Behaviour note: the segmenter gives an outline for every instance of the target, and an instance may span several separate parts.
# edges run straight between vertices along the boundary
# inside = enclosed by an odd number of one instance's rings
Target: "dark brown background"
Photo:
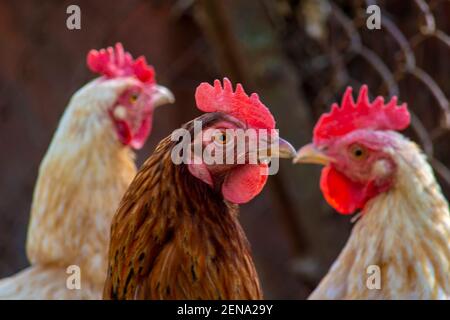
[[[149,155],[158,141],[180,125],[199,114],[194,105],[193,92],[199,83],[227,76],[232,80],[242,82],[247,91],[256,91],[275,114],[282,135],[298,147],[309,141],[314,122],[342,93],[346,85],[358,86],[362,83],[369,83],[372,94],[399,94],[401,101],[407,101],[416,116],[414,126],[407,134],[424,146],[439,174],[439,178],[448,197],[450,179],[449,124],[450,120],[447,97],[450,93],[449,38],[445,35],[449,30],[450,5],[445,1],[388,1],[379,1],[383,16],[383,29],[370,31],[365,28],[365,1],[306,0],[302,1],[231,0],[127,1],[41,1],[33,0],[9,1],[1,0],[0,8],[0,277],[11,275],[27,265],[24,247],[32,193],[39,165],[63,111],[71,95],[93,77],[85,67],[85,56],[89,49],[106,47],[120,40],[134,56],[143,54],[156,67],[158,82],[171,88],[177,99],[176,105],[158,109],[152,134],[144,149],[139,152],[139,164]],[[258,198],[242,207],[241,219],[253,248],[254,256],[267,298],[305,298],[334,260],[345,242],[351,229],[350,218],[335,214],[323,200],[318,188],[319,168],[311,166],[293,166],[285,160],[278,175],[270,178],[269,184]],[[82,12],[82,31],[69,31],[66,27],[66,7],[71,4],[79,5]],[[430,17],[434,18],[437,29],[431,29]]]

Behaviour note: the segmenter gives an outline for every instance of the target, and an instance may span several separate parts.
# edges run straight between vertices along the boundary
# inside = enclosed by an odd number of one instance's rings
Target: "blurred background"
[[[310,141],[315,120],[334,102],[339,100],[348,84],[357,90],[362,83],[368,83],[372,95],[399,96],[401,102],[407,102],[413,115],[412,127],[405,133],[424,148],[448,199],[450,194],[450,80],[450,36],[450,2],[443,0],[380,1],[298,0],[179,0],[175,1],[135,0],[113,2],[105,0],[84,1],[30,0],[15,1],[1,0],[0,8],[0,277],[11,275],[28,265],[24,247],[33,189],[39,165],[71,95],[93,77],[84,63],[87,51],[112,45],[119,41],[135,56],[144,55],[156,69],[158,82],[170,88],[177,98],[176,104],[158,109],[150,139],[138,155],[139,164],[146,159],[160,140],[182,124],[200,114],[194,106],[194,91],[198,83],[228,76],[233,82],[242,82],[247,92],[257,92],[275,116],[282,135],[297,148]],[[268,185],[260,196],[241,208],[241,221],[252,245],[254,257],[266,298],[281,299],[303,299],[313,289],[342,249],[352,228],[351,217],[337,215],[323,200],[318,187],[320,168],[312,166],[294,166],[284,160],[278,175],[270,177]],[[366,7],[378,3],[382,12],[381,30],[368,30]],[[81,8],[81,30],[68,30],[66,8],[74,3]]]

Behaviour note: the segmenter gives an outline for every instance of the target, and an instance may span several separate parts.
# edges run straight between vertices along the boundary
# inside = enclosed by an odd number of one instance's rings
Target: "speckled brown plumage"
[[[185,165],[174,165],[171,160],[170,153],[174,143],[167,137],[159,145],[154,153],[141,168],[125,195],[113,220],[110,245],[108,275],[104,290],[104,298],[109,299],[261,299],[262,295],[256,271],[251,256],[249,244],[238,220],[238,207],[224,201],[221,194],[190,174]]]

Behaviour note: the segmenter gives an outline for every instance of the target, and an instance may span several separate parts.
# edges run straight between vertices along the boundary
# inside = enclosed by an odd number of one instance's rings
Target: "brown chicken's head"
[[[343,214],[350,214],[363,207],[370,200],[382,192],[386,191],[392,186],[397,166],[394,157],[400,142],[404,140],[395,130],[405,129],[410,124],[410,115],[405,104],[397,106],[397,98],[393,97],[389,103],[385,104],[383,97],[378,97],[371,103],[368,98],[368,87],[364,85],[361,89],[356,104],[353,99],[351,87],[347,88],[340,107],[334,103],[331,112],[322,115],[314,129],[313,143],[307,145],[300,149],[294,161],[296,163],[315,163],[325,165],[321,177],[320,186],[326,200],[334,209]]]
[[[108,104],[107,108],[114,125],[119,141],[124,145],[130,146],[135,149],[140,149],[144,144],[150,133],[152,125],[154,109],[161,105],[174,102],[174,96],[167,88],[157,85],[155,79],[155,73],[152,66],[147,65],[145,58],[142,56],[134,60],[130,53],[125,52],[121,43],[117,43],[115,48],[109,47],[107,49],[95,50],[91,50],[87,56],[87,64],[90,70],[101,75],[101,77],[95,80],[96,92],[96,99],[104,99]],[[108,90],[115,93],[111,104],[111,95],[104,92]],[[99,87],[107,90],[98,90]]]
[[[238,84],[234,93],[231,82],[225,78],[223,89],[220,81],[216,80],[213,87],[207,83],[200,84],[195,95],[197,107],[206,114],[189,123],[188,127],[190,139],[188,148],[190,161],[187,165],[191,174],[220,192],[226,200],[236,204],[246,203],[260,193],[266,182],[269,171],[269,159],[284,157],[290,158],[295,156],[295,150],[290,144],[279,137],[275,127],[275,122],[272,115],[255,93],[249,96],[244,92],[242,86]]]

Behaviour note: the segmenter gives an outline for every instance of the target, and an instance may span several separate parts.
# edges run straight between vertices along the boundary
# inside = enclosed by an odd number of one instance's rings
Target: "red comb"
[[[222,112],[231,115],[248,124],[250,127],[260,129],[275,129],[275,121],[269,110],[259,99],[258,95],[254,93],[249,96],[246,94],[241,84],[237,84],[235,92],[233,90],[231,82],[225,77],[224,81],[223,89],[220,80],[214,80],[214,87],[207,83],[201,83],[196,90],[195,96],[197,107],[204,112]]]
[[[356,103],[354,102],[351,87],[347,87],[341,103],[341,107],[336,103],[333,104],[330,112],[322,115],[314,129],[314,143],[319,145],[337,137],[342,136],[354,130],[361,129],[384,130],[401,130],[406,128],[410,123],[410,115],[407,109],[406,103],[397,106],[397,97],[394,97],[385,105],[383,97],[379,96],[371,103],[368,97],[368,89],[367,85],[363,85],[360,90],[358,99]]]
[[[110,78],[129,76],[134,76],[144,83],[155,83],[155,73],[153,67],[148,65],[144,56],[141,56],[134,61],[130,53],[124,51],[124,49],[121,43],[117,43],[114,48],[109,46],[107,49],[95,50],[90,50],[87,56],[87,64],[91,71]]]

